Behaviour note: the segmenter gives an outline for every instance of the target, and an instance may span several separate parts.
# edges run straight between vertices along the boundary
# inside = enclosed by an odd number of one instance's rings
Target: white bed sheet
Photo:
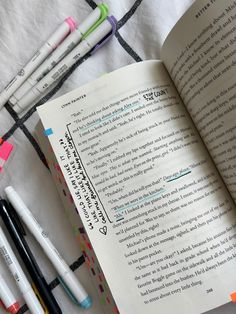
[[[160,48],[169,31],[194,0],[123,0],[115,1],[107,0],[110,11],[119,21],[119,28],[117,36],[94,56],[82,64],[73,72],[53,98],[57,97],[71,90],[108,72],[141,59],[158,59],[160,55]],[[0,195],[4,195],[2,190],[8,185],[13,185],[22,196],[49,235],[55,245],[71,265],[81,254],[73,236],[72,231],[66,217],[49,173],[41,161],[38,154],[33,145],[32,133],[38,120],[38,116],[36,112],[30,115],[24,124],[19,119],[17,127],[13,118],[5,108],[0,113],[0,136],[6,134],[10,135],[8,139],[15,147],[14,151],[4,170],[0,175]],[[90,13],[95,2],[87,0],[0,0],[0,91],[22,67],[61,21],[68,16],[73,16],[76,21],[80,22]],[[73,305],[59,285],[53,292],[65,314],[85,313],[90,314],[102,314],[96,292],[91,284],[86,267],[82,265],[76,272],[81,281],[84,285],[93,299],[93,306],[90,310],[84,311]],[[30,238],[30,243],[47,280],[51,281],[55,278],[56,273],[36,243]],[[235,304],[228,304],[211,312],[211,314],[232,314],[236,312]],[[19,292],[11,278],[10,284],[16,295],[20,298]],[[1,259],[0,264],[0,270],[6,274],[7,271]]]

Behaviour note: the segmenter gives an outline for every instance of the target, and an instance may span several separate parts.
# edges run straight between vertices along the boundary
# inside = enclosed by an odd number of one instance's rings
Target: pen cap
[[[15,105],[17,103],[18,99],[13,95],[12,95],[9,100],[8,100],[11,105]]]
[[[63,40],[71,31],[75,27],[76,23],[73,19],[72,17],[68,18],[64,21],[63,22],[50,37],[47,41],[48,45],[55,49]],[[72,29],[72,25],[74,26]]]
[[[97,44],[96,45],[92,50],[90,53],[90,55],[92,55],[99,49],[109,41],[115,33],[116,31],[117,25],[117,21],[115,17],[113,16],[108,16],[107,19],[110,23],[112,28],[111,32],[109,33]]]
[[[20,305],[19,302],[17,302],[13,304],[7,308],[6,307],[7,312],[11,313],[12,314],[17,314],[20,309]]]
[[[84,39],[91,48],[95,47],[100,41],[110,33],[112,29],[112,25],[108,19],[107,19],[101,23],[89,36]]]
[[[6,310],[11,313],[16,314],[20,307],[20,305],[17,301],[14,295],[13,295],[6,282],[2,275],[0,273],[0,297],[5,310]]]
[[[93,25],[99,18],[101,13],[99,8],[97,7],[96,9],[91,12],[93,13],[90,13],[88,17],[78,26],[78,29],[82,32],[80,33],[85,34]]]
[[[15,112],[19,114],[20,113],[24,110],[25,110],[25,108],[22,104],[23,101],[23,104],[29,104],[35,102],[41,95],[41,93],[35,88],[33,88],[28,91],[18,102],[14,104],[13,108],[15,111]],[[21,99],[22,101],[21,103]]]
[[[96,29],[99,24],[101,24],[102,21],[104,21],[108,14],[108,7],[106,4],[102,3],[103,4],[99,4],[95,10],[85,19],[79,27],[80,31],[84,36],[84,38],[88,36],[94,29]]]
[[[71,33],[72,32],[73,32],[77,26],[77,24],[75,20],[71,17],[69,17],[65,19],[65,22],[69,25]]]
[[[28,78],[15,93],[11,96],[9,100],[10,104],[14,106],[17,102],[19,100],[33,87],[33,84],[30,84],[29,78]]]
[[[20,309],[20,305],[19,302],[17,302],[13,304],[12,304],[8,307],[6,306],[2,300],[0,300],[0,304],[4,310],[5,311],[12,314],[17,314]]]

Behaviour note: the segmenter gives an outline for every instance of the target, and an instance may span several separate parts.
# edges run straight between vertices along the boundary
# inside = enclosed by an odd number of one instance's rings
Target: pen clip
[[[107,17],[108,13],[108,6],[106,4],[102,3],[100,4],[97,5],[97,6],[100,10],[100,16],[98,20],[91,26],[87,32],[83,35],[82,40],[85,38],[95,30]]]
[[[109,41],[110,39],[115,33],[117,25],[117,21],[115,17],[113,16],[108,16],[107,19],[110,23],[112,25],[112,29],[110,33],[106,36],[91,50],[90,55],[92,55],[99,49]]]
[[[58,276],[58,279],[59,281],[66,293],[72,301],[75,304],[79,306],[80,306],[80,304],[77,300],[75,296],[73,294],[69,288],[60,276]]]
[[[10,210],[13,217],[16,223],[18,228],[19,228],[19,230],[22,234],[22,235],[26,236],[26,232],[20,219],[15,209],[10,202],[5,201]]]

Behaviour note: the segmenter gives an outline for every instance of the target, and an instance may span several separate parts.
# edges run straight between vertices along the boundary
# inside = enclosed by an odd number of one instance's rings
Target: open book
[[[236,299],[236,283],[236,95],[236,2],[232,0],[219,1],[213,0],[197,0],[172,30],[162,48],[162,61],[146,61],[122,68],[42,106],[38,110],[45,133],[51,145],[69,189],[81,220],[87,233],[120,313],[125,314],[142,314],[171,313],[191,314],[204,312]]]

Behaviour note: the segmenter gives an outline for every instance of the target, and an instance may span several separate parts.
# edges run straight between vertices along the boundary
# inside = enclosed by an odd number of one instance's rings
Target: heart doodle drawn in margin
[[[105,227],[99,228],[100,233],[102,233],[104,235],[108,234],[107,233],[107,226],[103,226]]]

